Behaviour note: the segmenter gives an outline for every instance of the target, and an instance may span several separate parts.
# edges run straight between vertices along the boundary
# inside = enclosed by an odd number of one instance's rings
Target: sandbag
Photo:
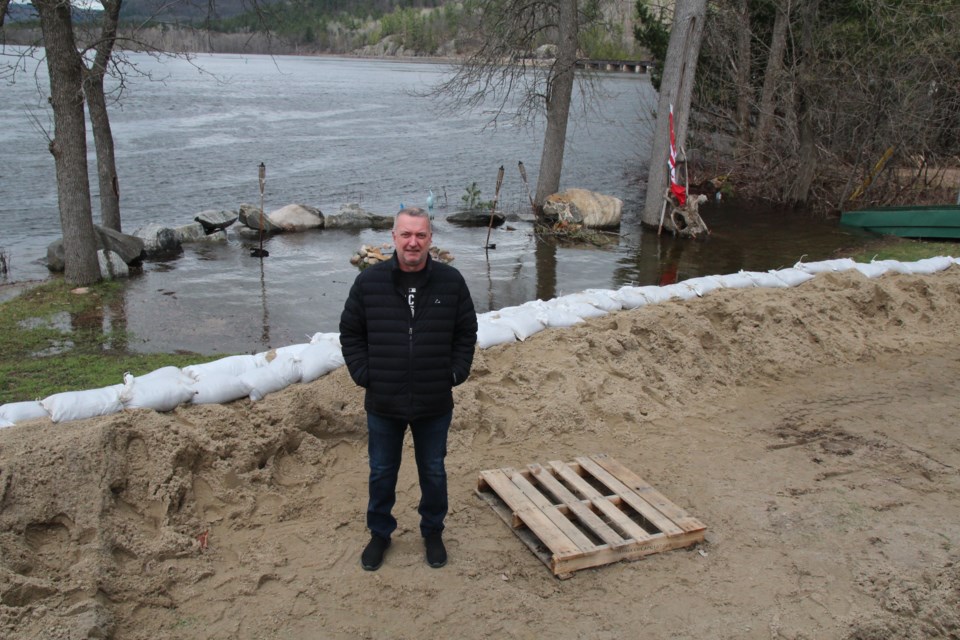
[[[660,287],[661,293],[666,295],[671,299],[675,298],[683,300],[688,300],[698,296],[695,289],[682,282]]]
[[[128,389],[123,404],[126,409],[146,408],[161,412],[171,411],[181,404],[190,402],[196,392],[191,386],[195,380],[176,367],[168,366],[138,377],[134,376],[128,372],[124,374],[124,381]]]
[[[489,312],[478,316],[477,345],[482,349],[488,348],[496,345],[515,342],[517,338],[512,327],[499,321],[490,316],[494,312]]]
[[[290,385],[300,381],[302,377],[299,360],[293,357],[281,357],[274,360],[265,366],[249,370],[240,376],[241,380],[250,387],[249,398],[255,402],[263,399],[266,395],[283,389]]]
[[[692,289],[696,295],[701,297],[707,293],[722,287],[722,283],[717,276],[703,276],[701,277],[693,278],[683,281],[682,284]]]
[[[340,334],[335,332],[317,332],[310,339],[310,344],[327,343],[333,344],[339,346],[340,344]]]
[[[493,316],[500,323],[509,326],[513,331],[515,336],[518,340],[522,341],[547,327],[537,318],[535,312],[531,312],[521,306],[502,309]]]
[[[583,302],[608,312],[618,311],[622,309],[622,304],[614,298],[612,292],[608,290],[593,289],[589,289],[578,293],[570,294],[559,299],[565,302]]]
[[[734,274],[726,274],[718,277],[721,284],[724,288],[730,288],[734,289],[739,288],[748,288],[757,287],[756,283],[749,273],[743,272],[742,271]]]
[[[884,260],[872,260],[870,264],[886,267],[887,271],[902,274],[911,274],[912,273],[911,263],[905,263],[898,260],[890,259]]]
[[[192,404],[224,404],[250,395],[251,387],[239,376],[213,373],[205,376],[195,382],[192,387],[194,394],[191,399]]]
[[[258,366],[258,359],[255,355],[240,355],[228,356],[211,362],[195,365],[190,365],[183,368],[183,372],[195,380],[199,380],[206,375],[231,375],[238,376]],[[266,363],[261,361],[261,365]]]
[[[55,423],[74,420],[79,420],[117,413],[123,409],[123,399],[122,394],[125,389],[124,383],[91,390],[64,392],[49,396],[40,401],[43,407]]]
[[[753,281],[755,286],[763,288],[787,288],[787,284],[782,280],[778,278],[772,272],[759,272],[752,271],[748,272],[741,272],[749,276]]]
[[[300,364],[302,382],[310,382],[342,366],[344,361],[339,343],[335,344],[328,340],[322,340],[310,344],[301,351],[298,357]]]
[[[784,283],[788,287],[794,287],[815,277],[815,274],[796,268],[786,268],[770,272]]]
[[[0,408],[0,422],[5,422],[6,424],[1,426],[8,426],[29,420],[43,418],[49,418],[49,414],[39,401],[34,400],[4,404]]]
[[[649,303],[654,304],[667,301],[672,297],[671,292],[661,287],[653,285],[642,286],[637,288],[637,292],[643,295],[647,299]]]
[[[609,312],[585,302],[568,301],[565,297],[553,300],[553,304],[548,303],[548,306],[552,306],[555,308],[559,308],[572,314],[583,320],[604,316]]]
[[[885,274],[890,270],[890,266],[881,262],[876,263],[871,263],[867,264],[863,263],[857,263],[855,269],[868,278],[875,278]]]
[[[613,295],[622,306],[623,309],[635,309],[650,303],[649,299],[640,291],[641,287],[626,285],[615,291]]]
[[[531,305],[531,308],[535,310],[535,317],[547,327],[556,328],[561,328],[570,327],[583,322],[583,318],[562,305],[557,305],[539,301],[538,305]]]
[[[939,256],[919,260],[908,264],[912,273],[915,274],[929,275],[946,269],[953,265],[954,259],[949,257]]]
[[[309,343],[300,343],[277,348],[269,351],[256,354],[258,362],[262,359],[262,364],[266,364],[279,357],[292,357],[299,358],[300,354],[309,346]]]
[[[808,263],[798,262],[793,267],[812,274],[828,272],[834,272],[851,270],[856,268],[857,263],[849,258],[834,259]]]

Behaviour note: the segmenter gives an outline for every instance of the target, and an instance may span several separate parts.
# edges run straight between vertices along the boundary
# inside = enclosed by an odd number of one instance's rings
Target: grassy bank
[[[125,326],[119,321],[123,310],[123,283],[105,282],[92,287],[73,290],[59,278],[26,290],[16,297],[0,304],[0,403],[37,399],[62,391],[90,389],[122,382],[124,372],[141,375],[167,365],[181,366],[215,359],[221,356],[203,356],[193,353],[161,354],[139,354],[128,349],[132,335],[114,325]]]
[[[61,391],[91,389],[121,382],[125,372],[141,375],[170,364],[180,367],[223,357],[192,353],[142,354],[131,351],[128,346],[134,337],[124,330],[122,319],[124,299],[122,283],[108,282],[80,290],[71,290],[60,278],[25,291],[13,299],[0,303],[0,404],[42,398]],[[848,256],[862,263],[874,259],[893,259],[909,262],[940,255],[960,255],[960,244],[919,242],[890,237],[853,252],[842,252],[837,257]]]

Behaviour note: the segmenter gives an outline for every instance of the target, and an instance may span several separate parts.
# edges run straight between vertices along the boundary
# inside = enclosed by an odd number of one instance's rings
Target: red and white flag
[[[669,115],[670,143],[670,155],[669,159],[670,177],[670,189],[677,200],[680,206],[684,206],[686,199],[686,190],[684,186],[679,183],[677,176],[677,162],[675,138],[674,125],[673,106],[671,103]]]

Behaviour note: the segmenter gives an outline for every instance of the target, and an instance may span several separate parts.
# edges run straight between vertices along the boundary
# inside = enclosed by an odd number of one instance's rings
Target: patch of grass
[[[113,327],[117,314],[122,313],[123,283],[105,282],[75,292],[59,278],[25,291],[21,295],[0,304],[0,404],[42,398],[57,392],[89,389],[121,383],[125,372],[141,375],[167,365],[180,367],[219,358],[189,353],[167,354],[139,354],[127,349],[131,336],[124,330]]]
[[[960,242],[937,242],[906,239],[893,236],[885,236],[852,252],[843,252],[845,256],[853,259],[858,262],[869,262],[874,259],[881,260],[890,259],[905,262],[911,262],[927,258],[941,256],[960,256]]]

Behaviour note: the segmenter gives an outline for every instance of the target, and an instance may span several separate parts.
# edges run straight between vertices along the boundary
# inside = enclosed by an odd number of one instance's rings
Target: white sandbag
[[[128,389],[123,398],[124,409],[146,408],[161,412],[171,411],[181,404],[190,402],[196,391],[191,386],[194,381],[191,377],[185,374],[177,367],[169,366],[154,371],[137,378],[129,373],[124,373],[124,381]]]
[[[334,343],[328,340],[321,340],[316,343],[309,344],[306,349],[302,350],[299,355],[302,383],[311,382],[342,366],[344,361],[339,343]]]
[[[772,272],[743,272],[751,277],[756,286],[763,288],[787,288],[788,286],[784,281],[779,278]]]
[[[299,358],[300,354],[308,347],[310,343],[300,343],[277,348],[256,354],[258,361],[262,358],[264,362],[261,364],[266,364],[280,357],[292,357]]]
[[[935,273],[949,268],[954,262],[953,258],[942,256],[920,259],[909,264],[911,273],[927,275]]]
[[[250,388],[249,398],[253,401],[258,401],[267,395],[283,389],[290,385],[300,381],[302,376],[299,359],[291,357],[283,357],[275,359],[267,365],[249,370],[240,376],[241,380],[247,384]]]
[[[4,418],[0,417],[0,428],[2,428],[9,427],[14,425],[14,423],[9,421]]]
[[[79,420],[116,413],[123,409],[123,399],[121,395],[125,388],[124,384],[118,384],[92,390],[64,392],[49,396],[40,401],[43,407],[55,423],[74,420]]]
[[[537,317],[535,311],[518,307],[511,307],[499,311],[494,317],[501,324],[509,326],[513,331],[515,336],[518,340],[522,341],[547,327]]]
[[[794,287],[816,277],[813,273],[808,272],[795,268],[786,268],[770,272],[783,282],[788,287]]]
[[[340,345],[340,334],[336,332],[319,332],[310,337],[310,344],[327,343],[338,345]]]
[[[516,341],[516,336],[512,327],[503,323],[487,314],[480,314],[478,318],[477,345],[483,349],[491,347],[496,345],[510,343]]]
[[[561,309],[581,319],[586,319],[599,317],[607,315],[609,312],[584,302],[569,301],[566,296],[554,300],[552,305],[548,304],[550,306]]]
[[[563,306],[544,302],[537,306],[535,311],[537,319],[547,327],[556,328],[564,328],[571,327],[584,321],[581,317]]]
[[[849,258],[834,259],[808,263],[798,262],[794,265],[794,268],[813,274],[828,272],[835,272],[851,270],[856,268],[857,263]]]
[[[586,303],[608,312],[618,311],[622,309],[622,304],[612,296],[612,291],[597,289],[590,289],[580,292],[564,296],[559,299],[567,303],[574,302],[579,302]]]
[[[688,300],[697,297],[695,289],[686,285],[686,283],[677,283],[660,287],[661,293],[667,295],[670,299],[675,298],[684,300]]]
[[[889,266],[880,262],[875,263],[857,263],[855,269],[868,278],[875,278],[885,274],[890,270]]]
[[[886,260],[872,260],[870,264],[877,265],[881,265],[887,268],[887,271],[892,273],[907,274],[912,274],[910,263],[904,263],[900,261],[891,259]]]
[[[721,286],[732,289],[757,287],[756,283],[749,273],[741,272],[718,276]]]
[[[206,375],[229,375],[238,376],[243,374],[248,371],[257,367],[258,360],[256,356],[247,354],[241,355],[228,356],[211,362],[184,367],[182,371],[195,380],[199,380]]]
[[[193,384],[194,395],[190,401],[194,404],[224,404],[250,395],[251,388],[240,376],[213,373],[202,377]]]
[[[640,287],[626,285],[615,291],[613,295],[620,303],[623,309],[635,309],[650,303],[640,290]]]
[[[688,279],[683,281],[682,284],[692,289],[696,295],[701,297],[707,293],[722,287],[719,277],[711,275]]]
[[[652,285],[649,285],[637,288],[637,291],[643,295],[652,305],[670,300],[672,296],[670,291],[658,286]]]
[[[34,400],[4,404],[0,408],[0,421],[7,421],[10,425],[29,420],[41,418],[49,418],[49,414],[39,401]]]

